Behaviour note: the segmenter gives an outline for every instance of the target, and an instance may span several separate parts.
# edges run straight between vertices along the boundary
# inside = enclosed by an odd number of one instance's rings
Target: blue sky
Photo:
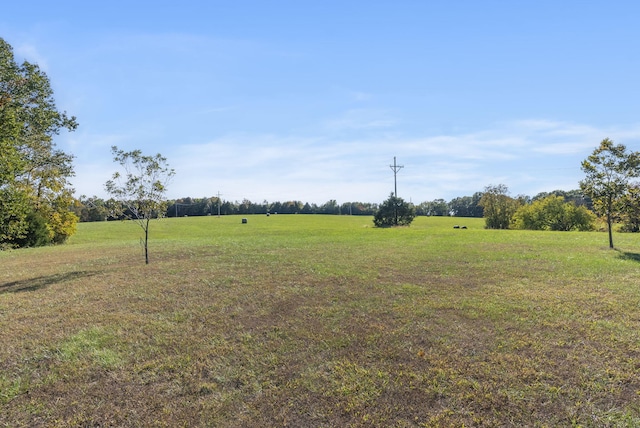
[[[80,127],[75,133],[62,133],[56,140],[58,147],[75,156],[75,194],[106,196],[102,186],[116,169],[109,147],[163,154],[177,173],[169,187],[168,198],[222,195],[225,200],[299,200],[321,204],[328,200],[382,202],[393,190],[392,158],[405,167],[398,173],[398,195],[414,202],[471,195],[491,184],[506,184],[513,195],[575,189],[583,176],[579,165],[605,137],[640,151],[640,101],[639,2],[630,1],[347,1],[100,1],[51,1],[8,2],[0,15],[0,36],[13,46],[17,59],[38,63],[51,79],[58,107],[77,117]]]

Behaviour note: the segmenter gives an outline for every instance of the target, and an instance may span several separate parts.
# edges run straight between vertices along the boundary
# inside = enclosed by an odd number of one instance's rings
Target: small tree
[[[606,217],[609,239],[609,247],[613,249],[612,225],[615,217],[621,213],[622,209],[621,199],[628,191],[630,179],[639,175],[640,153],[636,152],[628,153],[625,146],[621,144],[615,145],[610,139],[605,138],[589,157],[583,161],[581,167],[586,176],[580,183],[581,190],[593,200],[594,211],[599,215]]]
[[[125,171],[124,176],[118,172],[114,173],[112,179],[106,182],[105,188],[117,202],[112,209],[112,217],[125,218],[136,221],[144,231],[144,238],[143,243],[145,255],[145,263],[149,265],[148,248],[150,219],[162,217],[166,211],[167,203],[165,197],[167,183],[175,174],[174,170],[169,168],[165,157],[158,154],[154,156],[144,156],[140,150],[127,152],[119,150],[116,146],[112,146],[112,153],[114,157],[114,161],[119,163]]]
[[[415,210],[413,206],[406,202],[401,198],[395,196],[392,192],[388,200],[382,203],[374,216],[373,222],[376,227],[388,227],[401,225],[403,226],[407,226],[411,224],[415,217]]]
[[[478,204],[483,208],[486,229],[508,229],[512,220],[513,215],[522,203],[520,201],[509,196],[507,186],[503,184],[491,185],[486,187]]]

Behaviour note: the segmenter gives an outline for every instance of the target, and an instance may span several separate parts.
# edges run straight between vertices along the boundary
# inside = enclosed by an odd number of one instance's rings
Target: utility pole
[[[398,171],[404,167],[404,166],[396,164],[396,158],[394,155],[394,161],[393,165],[389,165],[392,170],[394,174],[394,197],[397,198],[397,181],[396,176]],[[397,203],[398,202],[394,203],[394,210],[395,224],[397,227],[398,223],[398,210]]]
[[[390,167],[394,173],[394,196],[397,197],[397,183],[396,176],[398,171],[405,167],[402,165],[397,165],[396,162],[396,158],[394,155],[394,161],[393,165],[390,165]]]
[[[218,190],[217,196],[218,202],[218,217],[220,217],[220,208],[221,200],[220,198],[221,194]]]

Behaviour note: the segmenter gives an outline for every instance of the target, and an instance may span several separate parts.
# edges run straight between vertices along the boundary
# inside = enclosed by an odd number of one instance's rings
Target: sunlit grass
[[[497,426],[637,426],[640,422],[640,236],[631,234],[616,234],[617,251],[608,250],[605,233],[506,231],[484,230],[482,219],[418,218],[409,228],[375,229],[370,217],[274,215],[248,217],[245,225],[239,216],[165,219],[151,224],[150,265],[145,267],[140,228],[132,222],[83,223],[68,245],[0,253],[0,328],[3,345],[0,350],[0,426],[29,426],[37,423],[54,426],[110,425],[125,426]]]

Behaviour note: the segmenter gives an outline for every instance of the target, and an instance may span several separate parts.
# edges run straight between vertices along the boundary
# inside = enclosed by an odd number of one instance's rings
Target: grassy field
[[[78,233],[64,246],[0,252],[0,426],[281,427],[344,427],[348,426],[443,427],[537,426],[640,427],[640,235],[616,234],[617,251],[608,250],[604,233],[485,231],[482,219],[418,218],[410,228],[375,229],[369,216],[249,216],[247,225],[237,216],[166,219],[151,224],[150,265],[145,267],[138,226],[121,222],[79,224]]]

